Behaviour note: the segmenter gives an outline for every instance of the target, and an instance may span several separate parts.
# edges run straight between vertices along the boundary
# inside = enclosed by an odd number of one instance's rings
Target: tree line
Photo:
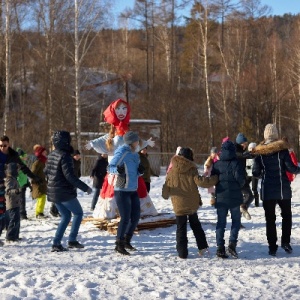
[[[162,152],[174,152],[178,145],[192,147],[196,153],[207,153],[211,146],[220,146],[223,137],[228,136],[234,140],[238,132],[243,132],[250,141],[259,142],[263,137],[263,129],[267,123],[276,123],[281,135],[287,136],[295,150],[299,152],[300,118],[300,16],[289,14],[278,16],[270,16],[270,8],[261,4],[260,0],[205,0],[201,1],[183,0],[136,0],[134,9],[127,9],[118,16],[119,28],[111,28],[112,17],[110,7],[111,1],[89,0],[23,0],[0,0],[1,17],[0,33],[0,115],[3,133],[18,141],[18,145],[30,152],[32,144],[39,143],[50,147],[52,131],[64,129],[75,133],[77,148],[81,149],[83,143],[80,132],[101,131],[102,112],[115,97],[123,97],[129,101],[132,111],[131,117],[137,119],[155,119],[161,121]],[[187,3],[191,4],[191,9],[184,19],[179,19]]]

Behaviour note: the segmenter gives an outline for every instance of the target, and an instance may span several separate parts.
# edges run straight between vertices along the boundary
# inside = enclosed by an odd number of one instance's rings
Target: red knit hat
[[[43,148],[45,147],[40,146],[36,147],[36,148],[34,153],[36,157],[37,155],[37,157],[41,155],[42,155],[42,153],[47,149]]]

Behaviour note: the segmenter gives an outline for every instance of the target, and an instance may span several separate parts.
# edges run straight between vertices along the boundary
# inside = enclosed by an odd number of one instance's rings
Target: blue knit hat
[[[236,143],[238,144],[242,144],[248,141],[244,134],[242,133],[238,133],[237,137],[236,138]]]

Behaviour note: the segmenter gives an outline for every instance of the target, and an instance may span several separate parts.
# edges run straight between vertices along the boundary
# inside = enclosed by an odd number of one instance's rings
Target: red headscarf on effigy
[[[128,127],[130,119],[130,107],[126,100],[121,99],[117,99],[111,103],[103,113],[105,122],[106,122],[115,126],[117,131],[117,135],[122,136],[128,131],[129,127]],[[116,113],[115,114],[115,109],[120,103],[124,103],[127,107],[127,113],[126,117],[122,121],[118,119]]]

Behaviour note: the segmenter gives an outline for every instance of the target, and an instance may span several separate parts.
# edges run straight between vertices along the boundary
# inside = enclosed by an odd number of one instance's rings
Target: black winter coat
[[[33,179],[37,178],[36,177],[31,171],[24,163],[21,159],[16,151],[9,147],[8,150],[8,154],[6,155],[2,154],[1,157],[5,158],[5,160],[0,159],[0,179],[2,179],[5,177],[5,173],[4,171],[5,165],[9,164],[10,163],[15,163],[19,165],[21,171],[30,178]]]
[[[253,166],[252,171],[253,176],[258,177],[262,179],[261,186],[261,190],[260,192],[262,201],[271,200],[277,200],[290,199],[292,198],[292,194],[290,182],[287,176],[286,171],[287,171],[293,174],[300,174],[300,168],[292,163],[288,149],[288,144],[280,139],[279,141],[275,141],[268,144],[261,144],[256,147],[254,151],[256,155]]]
[[[108,163],[108,159],[103,157],[100,155],[95,163],[91,173],[91,177],[93,177],[93,187],[98,188],[102,188],[102,187],[104,180],[105,175],[106,177]]]
[[[48,182],[47,189],[47,197],[48,201],[57,203],[66,201],[71,200],[77,197],[77,188],[78,188],[85,192],[90,188],[83,182],[74,174],[74,170],[73,159],[71,155],[72,151],[70,146],[71,138],[69,132],[63,131],[59,131],[54,133],[53,139],[53,143],[56,149],[50,153],[48,157],[45,169],[45,174]]]
[[[219,181],[215,188],[216,197],[216,201],[215,208],[222,207],[233,208],[242,204],[243,202],[243,196],[241,190],[245,183],[245,170],[241,164],[238,160],[236,156],[235,148],[233,144],[229,149],[223,147],[224,143],[221,150],[220,159],[213,164],[211,175],[218,175]]]
[[[81,176],[81,160],[75,160],[73,157],[74,172],[74,173],[79,179]]]

